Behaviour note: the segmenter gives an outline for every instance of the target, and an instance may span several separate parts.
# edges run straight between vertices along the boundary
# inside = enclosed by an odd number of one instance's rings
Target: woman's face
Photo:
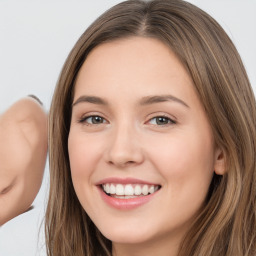
[[[191,224],[205,200],[214,171],[219,165],[221,153],[215,146],[211,129],[206,115],[194,89],[192,80],[180,62],[171,50],[157,39],[134,37],[103,44],[94,49],[90,54],[81,68],[76,81],[68,146],[72,178],[76,193],[84,209],[101,232],[115,244],[143,244],[156,242],[160,245],[162,241],[180,240]]]

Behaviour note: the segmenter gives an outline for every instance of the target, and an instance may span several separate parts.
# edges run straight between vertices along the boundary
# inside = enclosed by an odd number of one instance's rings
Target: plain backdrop
[[[86,0],[82,1],[72,0],[60,1],[46,0],[42,1],[36,0],[25,1],[21,0],[0,0],[0,114],[16,100],[29,94],[33,94],[39,97],[44,104],[47,111],[49,110],[52,94],[62,66],[69,52],[81,34],[89,25],[93,21],[108,8],[122,1],[114,0]],[[254,90],[256,93],[256,0],[189,0],[209,13],[222,25],[237,47],[243,60]],[[44,180],[40,192],[35,200],[33,210],[19,216],[0,227],[0,256],[45,256],[43,221],[49,183],[49,167],[46,163]]]

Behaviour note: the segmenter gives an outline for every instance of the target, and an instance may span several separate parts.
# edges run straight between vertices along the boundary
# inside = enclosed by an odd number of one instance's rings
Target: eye
[[[81,123],[85,123],[89,125],[93,125],[102,124],[107,122],[104,118],[100,116],[95,115],[93,116],[89,116],[85,117],[78,121]]]
[[[159,116],[155,117],[149,120],[149,124],[156,125],[162,126],[161,125],[175,124],[176,122],[168,117],[164,116]]]

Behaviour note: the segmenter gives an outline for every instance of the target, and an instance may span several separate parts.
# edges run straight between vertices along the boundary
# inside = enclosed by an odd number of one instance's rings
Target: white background
[[[0,0],[0,114],[16,100],[29,94],[34,94],[42,100],[48,112],[51,99],[60,70],[69,52],[83,31],[104,11],[113,5],[122,1],[114,0],[100,0],[68,1],[32,0],[28,1],[20,0]],[[256,90],[256,0],[189,0],[208,12],[223,26],[237,47],[242,57],[254,90]],[[19,216],[0,227],[0,256],[41,256],[45,255],[43,227],[39,227],[43,220],[49,177],[49,171],[47,162],[43,185],[34,203],[35,209]]]

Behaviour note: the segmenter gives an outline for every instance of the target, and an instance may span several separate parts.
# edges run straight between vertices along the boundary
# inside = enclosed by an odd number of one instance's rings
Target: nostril
[[[134,161],[128,161],[126,164],[128,165],[133,164],[136,162]]]
[[[109,164],[117,166],[122,168],[125,167],[129,166],[136,165],[136,161],[109,161]]]

